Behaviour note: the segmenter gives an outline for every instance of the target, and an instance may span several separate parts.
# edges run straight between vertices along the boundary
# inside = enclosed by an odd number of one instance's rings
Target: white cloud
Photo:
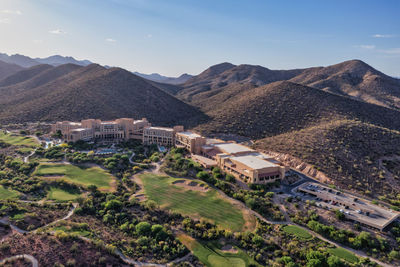
[[[148,33],[147,38],[152,38],[152,34],[149,34]]]
[[[396,36],[392,34],[391,34],[376,34],[371,36],[374,38],[392,38]]]
[[[1,10],[1,13],[10,14],[18,15],[22,15],[22,12],[19,10],[12,10],[4,9],[6,10]]]
[[[34,42],[32,43],[39,44],[43,43],[43,40],[37,39],[32,41]]]
[[[366,50],[371,50],[375,49],[375,45],[363,44],[365,45],[356,45],[353,47],[360,48]]]
[[[116,40],[112,38],[108,38],[104,40],[108,42],[115,43],[116,41]]]
[[[0,18],[0,24],[9,24],[10,23],[10,19],[6,18]]]
[[[49,33],[54,34],[66,34],[66,32],[60,29],[56,29],[54,30],[50,30]]]

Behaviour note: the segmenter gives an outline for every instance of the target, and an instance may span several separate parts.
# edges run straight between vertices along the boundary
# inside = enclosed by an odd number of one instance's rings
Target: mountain
[[[352,97],[359,100],[388,107],[400,109],[400,80],[386,75],[378,71],[367,64],[359,60],[352,60],[326,67],[312,68],[305,70],[299,75],[291,79],[291,81],[309,86],[333,93]]]
[[[4,79],[4,78],[17,72],[23,69],[22,67],[17,65],[8,63],[1,61],[0,62],[0,80]]]
[[[157,73],[147,74],[140,73],[138,72],[134,72],[134,74],[141,77],[151,81],[168,84],[172,84],[176,85],[185,83],[188,80],[193,77],[193,76],[186,73],[178,77],[169,77],[163,76]]]
[[[82,66],[86,66],[92,64],[92,62],[88,60],[76,60],[75,58],[71,57],[64,57],[59,55],[55,55],[45,58],[35,58],[35,60],[41,64],[48,64],[50,65],[57,66],[65,64],[73,64]]]
[[[8,63],[15,64],[25,68],[28,68],[37,65],[41,64],[40,63],[33,59],[29,57],[22,55],[18,54],[10,55],[10,56],[6,54],[2,53],[0,53],[0,60],[5,62]]]
[[[377,196],[387,193],[397,195],[396,189],[400,188],[400,181],[393,179],[381,169],[380,162],[384,156],[399,155],[400,141],[400,132],[358,121],[348,120],[336,120],[315,126],[296,131],[290,132],[256,141],[255,146],[258,149],[282,153],[282,159],[285,160],[285,154],[301,159],[304,162],[313,165],[317,169],[328,175],[336,184],[343,188]],[[294,165],[301,165],[295,161]]]
[[[400,80],[386,75],[376,70],[367,64],[359,60],[352,60],[326,67],[317,67],[304,69],[284,70],[271,70],[262,66],[246,65],[240,65],[236,66],[229,63],[224,63],[213,66],[188,80],[176,94],[179,98],[193,103],[200,102],[208,97],[221,93],[226,86],[237,83],[244,84],[250,84],[256,86],[260,86],[279,81],[291,81],[295,83],[301,84],[336,94],[353,98],[357,100],[392,108],[400,109]]]
[[[120,68],[113,68],[107,69],[96,64],[83,67],[69,64],[56,67],[42,67],[47,69],[34,75],[29,79],[21,79],[12,84],[0,88],[1,95],[5,96],[0,101],[0,122],[4,123],[13,122],[40,121],[71,120],[78,120],[86,118],[112,119],[118,117],[130,117],[139,118],[146,117],[155,124],[162,125],[170,125],[183,123],[186,125],[204,118],[204,115],[195,108],[181,101],[152,85],[146,80]],[[21,86],[21,82],[25,84],[30,86]]]
[[[4,53],[0,53],[0,60],[5,62],[14,64],[27,68],[38,65],[43,64],[47,64],[55,66],[58,66],[64,64],[73,64],[77,65],[86,66],[93,63],[87,60],[77,60],[72,57],[65,57],[58,55],[51,56],[46,58],[31,58],[27,56],[21,55],[20,54],[10,55],[10,56]]]
[[[52,66],[48,65],[37,65],[26,69],[24,69],[9,76],[0,81],[0,87],[3,87],[15,84],[21,83],[30,79],[34,77],[42,72],[52,68]]]
[[[376,105],[355,100],[306,86],[286,81],[280,81],[257,87],[247,84],[233,84],[224,88],[220,93],[207,98],[200,107],[210,117],[209,121],[196,127],[200,131],[206,134],[225,133],[234,133],[256,139],[276,135],[317,125],[321,123],[339,119],[348,119],[357,120],[385,127],[389,129],[400,130],[400,112]]]

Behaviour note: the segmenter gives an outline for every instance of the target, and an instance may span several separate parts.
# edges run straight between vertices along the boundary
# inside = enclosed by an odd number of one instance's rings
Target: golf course
[[[0,200],[4,200],[9,199],[16,198],[21,194],[16,191],[6,188],[1,185],[0,186]]]
[[[204,243],[200,242],[189,236],[185,234],[179,234],[178,238],[185,246],[189,248],[196,257],[204,264],[209,267],[238,267],[257,266],[261,266],[238,247],[230,246],[233,251],[228,252],[223,250],[218,244],[211,242]]]
[[[214,223],[224,229],[228,229],[232,231],[253,230],[256,223],[255,218],[251,215],[244,216],[244,210],[225,199],[217,190],[210,188],[206,189],[206,185],[203,181],[178,178],[173,178],[169,176],[163,176],[148,173],[137,176],[142,181],[144,188],[144,193],[147,199],[155,201],[160,207],[181,213],[196,219],[203,219]],[[193,183],[193,187],[187,186]]]
[[[60,188],[55,187],[51,187],[48,193],[47,198],[51,200],[60,201],[68,201],[77,199],[80,195],[81,194],[69,192]]]
[[[44,178],[55,179],[62,179],[68,182],[74,183],[80,185],[86,186],[93,185],[97,186],[99,190],[105,191],[109,191],[112,189],[112,185],[115,178],[111,174],[104,170],[99,167],[93,167],[79,166],[70,164],[54,163],[41,163],[36,169],[34,173],[35,175],[40,176]]]
[[[31,137],[14,134],[9,133],[5,133],[2,131],[0,131],[0,141],[2,141],[7,144],[15,146],[33,147],[37,147],[40,146],[39,142],[33,138]]]

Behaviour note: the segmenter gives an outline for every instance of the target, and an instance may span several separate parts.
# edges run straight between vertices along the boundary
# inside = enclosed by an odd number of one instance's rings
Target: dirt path
[[[8,260],[17,259],[25,259],[29,260],[32,264],[32,267],[39,267],[37,259],[31,255],[25,254],[20,254],[22,255],[17,255],[10,257],[4,259],[0,261],[0,265],[5,264]]]

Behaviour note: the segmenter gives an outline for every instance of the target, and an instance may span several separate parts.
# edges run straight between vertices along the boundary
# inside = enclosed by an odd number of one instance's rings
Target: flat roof
[[[179,134],[184,135],[190,138],[194,138],[201,137],[201,135],[188,131],[183,131],[185,132],[179,132]]]
[[[231,154],[243,152],[250,152],[255,150],[239,144],[233,143],[224,143],[222,144],[215,144],[214,146],[218,148],[224,152]]]
[[[149,126],[151,127],[147,127],[144,129],[158,130],[173,131],[173,128],[163,127],[159,127]]]
[[[271,167],[277,167],[277,165],[273,163],[262,159],[256,156],[250,155],[246,155],[244,156],[230,157],[231,160],[239,162],[251,168],[252,169],[261,169]]]
[[[73,131],[79,132],[88,130],[92,130],[88,128],[78,128],[76,129],[71,130],[71,132],[75,132]]]

